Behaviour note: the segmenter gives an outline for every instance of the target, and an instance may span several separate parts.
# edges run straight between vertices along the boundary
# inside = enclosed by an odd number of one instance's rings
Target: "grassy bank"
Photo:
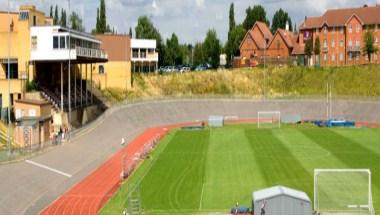
[[[326,85],[328,82],[332,83],[334,95],[345,96],[363,96],[367,97],[380,96],[380,66],[372,65],[369,66],[337,67],[321,68],[291,67],[270,67],[265,70],[261,68],[226,70],[222,72],[211,71],[199,72],[194,72],[183,74],[167,74],[163,75],[149,74],[134,74],[133,89],[127,92],[116,89],[109,89],[102,92],[115,102],[120,101],[126,98],[142,98],[172,96],[224,95],[243,96],[259,96],[263,95],[264,87],[264,70],[266,74],[266,94],[270,97],[309,96],[322,96],[326,94]]]

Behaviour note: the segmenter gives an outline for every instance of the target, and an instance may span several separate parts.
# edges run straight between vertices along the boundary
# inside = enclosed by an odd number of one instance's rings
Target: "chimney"
[[[289,22],[287,20],[285,30],[288,31],[289,31]]]

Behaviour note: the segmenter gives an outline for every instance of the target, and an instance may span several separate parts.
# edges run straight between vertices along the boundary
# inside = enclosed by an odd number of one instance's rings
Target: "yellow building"
[[[93,76],[94,84],[101,89],[112,88],[118,88],[124,90],[130,90],[132,81],[131,68],[131,54],[130,50],[131,40],[128,35],[123,35],[105,34],[103,35],[98,35],[95,37],[102,42],[101,49],[107,50],[108,56],[108,62],[104,63],[97,64],[94,70]]]
[[[9,57],[8,50],[10,50],[10,59],[11,99],[11,104],[12,106],[14,101],[21,98],[25,88],[26,80],[33,80],[35,74],[33,68],[30,64],[30,28],[33,26],[52,25],[52,21],[50,17],[45,17],[44,13],[38,11],[34,6],[26,5],[25,6],[21,6],[19,12],[9,12],[0,11],[0,88],[0,109],[8,108],[8,55]]]

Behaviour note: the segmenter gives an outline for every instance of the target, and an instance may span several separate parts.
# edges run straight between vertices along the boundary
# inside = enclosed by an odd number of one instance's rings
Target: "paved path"
[[[121,149],[120,140],[123,136],[128,143],[147,128],[207,119],[209,115],[225,115],[236,116],[241,119],[249,119],[256,118],[257,112],[265,110],[269,111],[278,110],[283,114],[300,114],[305,119],[323,119],[326,115],[326,105],[324,100],[281,100],[265,102],[254,100],[218,99],[176,100],[138,103],[114,108],[101,117],[94,127],[79,135],[69,143],[30,159],[35,165],[24,161],[0,166],[0,214],[37,214],[64,193],[90,174]],[[380,102],[372,101],[334,101],[333,115],[339,118],[344,118],[367,122],[380,122]]]

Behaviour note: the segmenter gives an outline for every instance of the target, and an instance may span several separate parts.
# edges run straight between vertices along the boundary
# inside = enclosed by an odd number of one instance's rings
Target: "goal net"
[[[257,115],[257,124],[258,128],[280,128],[281,124],[281,113],[278,111],[259,111]]]
[[[362,214],[375,215],[372,201],[371,182],[371,173],[369,169],[316,169],[314,172],[314,210],[322,215],[330,215],[334,214],[347,215],[353,215]]]

